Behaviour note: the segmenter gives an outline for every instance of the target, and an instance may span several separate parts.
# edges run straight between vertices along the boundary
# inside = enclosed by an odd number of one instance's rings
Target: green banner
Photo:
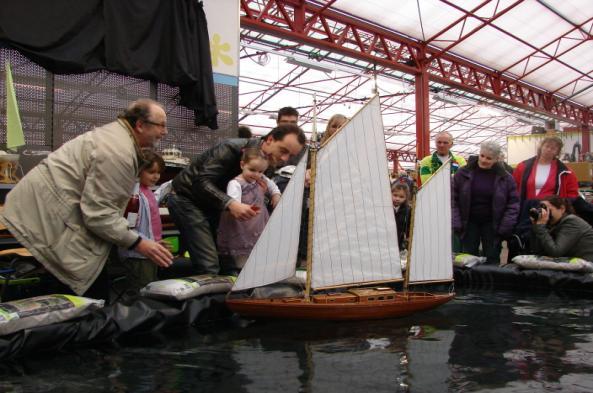
[[[25,142],[24,137],[21,120],[16,98],[15,90],[14,88],[10,64],[7,60],[5,64],[6,78],[6,91],[7,95],[6,99],[7,105],[7,149],[15,149],[20,146],[24,146]]]

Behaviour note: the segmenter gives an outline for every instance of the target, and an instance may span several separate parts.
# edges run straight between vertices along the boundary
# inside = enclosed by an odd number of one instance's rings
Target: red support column
[[[421,72],[415,75],[415,92],[416,114],[416,151],[417,159],[420,160],[427,155],[430,154],[430,124],[429,101],[429,76],[426,65],[421,61]],[[424,60],[424,53],[420,54],[422,60]]]
[[[399,158],[398,154],[393,154],[392,161],[393,159],[393,177],[396,178],[399,172]]]
[[[584,125],[583,125],[581,129],[582,129],[582,153],[587,153],[591,152],[590,143],[590,131],[588,126]]]

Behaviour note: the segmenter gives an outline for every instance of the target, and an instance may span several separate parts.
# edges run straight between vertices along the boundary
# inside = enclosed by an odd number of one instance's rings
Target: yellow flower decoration
[[[213,38],[210,44],[211,56],[213,66],[218,66],[219,59],[226,65],[233,65],[233,59],[229,56],[221,52],[230,52],[230,44],[225,42],[226,43],[221,43],[221,38],[219,34],[214,34]]]

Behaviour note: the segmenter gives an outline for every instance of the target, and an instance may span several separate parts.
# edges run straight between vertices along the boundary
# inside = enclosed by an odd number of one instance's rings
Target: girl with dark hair
[[[129,227],[134,230],[143,238],[161,242],[162,238],[162,226],[159,208],[159,202],[170,189],[170,182],[163,184],[156,192],[152,191],[165,168],[165,163],[160,155],[148,149],[143,149],[143,161],[139,169],[139,180],[136,184],[131,198],[126,209],[125,215],[128,220]],[[128,281],[128,289],[130,294],[135,294],[144,286],[157,279],[157,266],[138,253],[132,250],[120,248],[119,255],[122,263],[125,268]],[[167,244],[162,245],[168,248]]]
[[[576,215],[567,199],[555,195],[543,198],[538,208],[532,208],[529,213],[533,225],[532,229],[531,246],[533,254],[555,257],[577,257],[593,262],[593,228],[585,221]]]
[[[392,200],[396,222],[398,240],[398,244],[400,251],[407,249],[409,234],[411,215],[411,209],[409,204],[410,196],[410,190],[407,184],[401,183],[393,183],[391,187]]]

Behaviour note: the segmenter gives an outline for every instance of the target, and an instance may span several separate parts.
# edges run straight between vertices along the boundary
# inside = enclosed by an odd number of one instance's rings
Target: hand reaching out
[[[138,244],[134,250],[138,252],[149,259],[158,266],[163,267],[169,267],[172,263],[173,257],[171,253],[167,248],[160,244],[154,241],[146,239],[142,239]]]
[[[228,206],[228,209],[231,215],[238,220],[243,221],[250,219],[254,217],[259,213],[252,209],[251,205],[245,204],[236,201],[232,201]]]

